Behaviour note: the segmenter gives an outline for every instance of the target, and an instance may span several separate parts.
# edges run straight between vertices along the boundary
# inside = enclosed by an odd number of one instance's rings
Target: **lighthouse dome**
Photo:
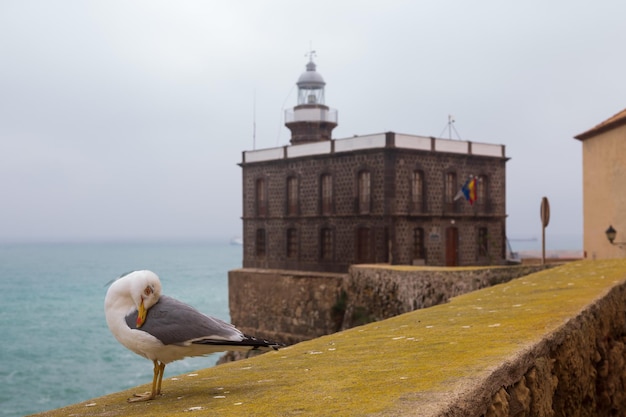
[[[301,74],[296,84],[299,89],[314,90],[319,89],[323,89],[325,85],[325,82],[323,78],[316,70],[316,65],[313,61],[309,61],[309,62],[306,66],[306,71]]]

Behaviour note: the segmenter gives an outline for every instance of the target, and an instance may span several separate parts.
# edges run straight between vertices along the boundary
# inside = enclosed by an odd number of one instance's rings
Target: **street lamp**
[[[607,237],[609,241],[612,245],[622,245],[626,244],[626,242],[614,242],[615,239],[617,234],[617,231],[610,225],[608,229],[605,232]]]

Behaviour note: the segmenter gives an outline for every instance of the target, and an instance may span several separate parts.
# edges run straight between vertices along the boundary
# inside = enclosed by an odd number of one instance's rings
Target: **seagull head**
[[[153,305],[157,303],[161,295],[161,284],[159,278],[154,272],[146,270],[142,270],[129,273],[119,278],[112,284],[107,293],[107,299],[111,293],[116,295],[111,297],[119,300],[126,299],[129,308],[134,311],[135,308],[138,312],[136,326],[138,328],[142,326],[146,320],[147,312]]]

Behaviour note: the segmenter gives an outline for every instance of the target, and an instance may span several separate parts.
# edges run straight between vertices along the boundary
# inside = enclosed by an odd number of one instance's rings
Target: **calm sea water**
[[[242,253],[241,246],[227,244],[196,243],[192,244],[34,244],[0,245],[0,416],[21,416],[64,406],[150,382],[152,378],[152,363],[122,347],[110,333],[104,317],[103,304],[108,282],[126,272],[138,269],[151,269],[161,277],[164,293],[179,299],[210,315],[229,321],[227,281],[227,271],[241,267]],[[216,354],[208,357],[190,358],[169,364],[165,371],[165,377],[213,366],[220,355]]]

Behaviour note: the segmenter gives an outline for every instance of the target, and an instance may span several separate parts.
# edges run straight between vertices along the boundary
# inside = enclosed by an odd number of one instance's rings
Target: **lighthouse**
[[[325,82],[323,78],[316,70],[316,65],[313,60],[314,51],[309,52],[309,61],[306,65],[306,70],[300,76],[296,84],[298,88],[298,100],[297,105],[293,108],[285,111],[285,126],[291,130],[291,137],[290,142],[292,145],[331,140],[332,131],[337,125],[337,111],[325,105]]]

